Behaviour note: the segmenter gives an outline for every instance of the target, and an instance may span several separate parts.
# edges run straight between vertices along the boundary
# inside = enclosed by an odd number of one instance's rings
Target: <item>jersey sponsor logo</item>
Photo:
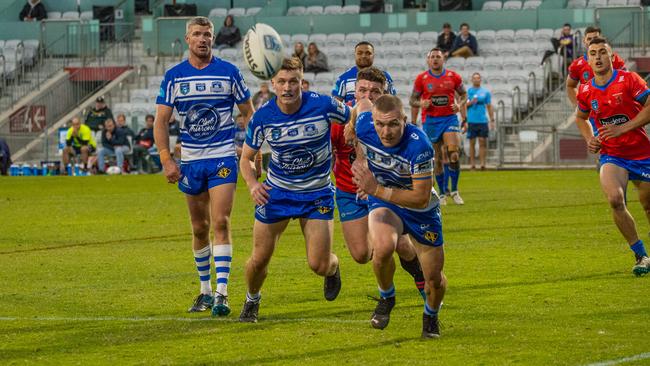
[[[282,170],[291,175],[298,175],[306,172],[313,167],[316,161],[316,155],[306,148],[302,147],[295,150],[284,153],[278,157],[278,164]]]
[[[412,133],[410,136],[411,138],[415,140],[419,140],[419,136],[416,133]]]
[[[318,130],[314,124],[308,124],[304,126],[304,135],[307,136],[312,136],[316,135],[319,131]]]
[[[214,93],[222,92],[225,90],[221,81],[213,81],[211,85],[211,92]]]
[[[218,113],[211,105],[200,103],[192,106],[188,111],[184,121],[184,125],[186,128],[188,133],[194,140],[201,141],[206,141],[211,139],[218,133],[220,122],[220,118]]]
[[[180,184],[189,188],[191,188],[187,176],[185,176],[181,179]]]
[[[231,171],[231,169],[224,167],[217,172],[217,176],[221,178],[226,178],[230,175]]]
[[[298,135],[298,129],[296,128],[293,128],[289,129],[287,133],[289,137],[294,137]]]
[[[189,93],[190,89],[190,84],[188,83],[181,83],[180,86],[180,90],[181,94],[185,95]]]
[[[422,153],[417,156],[416,160],[420,160],[429,158],[431,157],[431,153],[428,151],[423,153]]]
[[[280,128],[273,128],[271,131],[271,139],[274,140],[278,140],[281,136],[282,132]]]
[[[261,205],[256,208],[256,213],[262,217],[266,217],[266,214],[265,205]]]
[[[595,100],[591,100],[591,106],[594,111],[597,111],[599,107],[598,101],[594,99]]]
[[[195,85],[197,91],[202,92],[206,90],[206,86],[205,83],[197,83],[196,86]]]
[[[434,232],[430,231],[426,231],[424,234],[424,238],[430,242],[434,244],[438,237],[438,234]]]
[[[600,123],[603,125],[611,125],[609,124],[619,125],[627,122],[630,120],[628,116],[621,114],[620,114],[601,119],[600,118]]]
[[[449,98],[447,95],[443,95],[441,96],[433,96],[431,97],[431,101],[434,106],[447,106],[449,103]]]

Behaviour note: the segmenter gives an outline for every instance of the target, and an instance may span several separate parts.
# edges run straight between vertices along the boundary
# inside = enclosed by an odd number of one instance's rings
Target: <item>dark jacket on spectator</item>
[[[241,39],[240,29],[234,25],[228,26],[223,25],[219,31],[216,37],[215,44],[218,45],[226,44],[231,47],[235,46]]]
[[[0,175],[7,175],[7,172],[11,164],[12,164],[11,155],[9,148],[9,147],[5,141],[1,138],[0,139]]]
[[[326,55],[320,50],[313,61],[308,54],[304,60],[304,72],[312,72],[316,73],[321,72],[325,72],[329,71],[328,65],[328,61]]]
[[[86,125],[92,129],[90,130],[96,131],[100,130],[100,124],[103,128],[104,123],[108,118],[113,119],[113,115],[111,110],[107,107],[104,108],[99,110],[97,110],[94,108],[90,111],[86,117],[85,122]]]
[[[129,147],[130,145],[128,140],[127,135],[123,130],[119,128],[115,128],[110,139],[106,136],[108,131],[104,130],[102,132],[102,146],[106,148],[113,148],[116,146],[125,146]]]
[[[120,127],[116,127],[119,129],[123,130],[123,131],[127,136],[131,136],[133,139],[136,136],[133,130],[129,127],[125,125],[126,126]]]
[[[153,146],[154,140],[154,135],[153,128],[146,128],[146,127],[141,129],[137,135],[136,135],[134,140],[137,144],[148,148]]]
[[[456,50],[461,48],[465,46],[468,46],[472,51],[475,57],[476,56],[478,55],[478,44],[476,38],[470,32],[467,39],[463,40],[461,35],[456,36],[452,49],[451,48],[450,53],[452,53]]]
[[[20,13],[19,18],[23,22],[27,16],[31,18],[39,21],[47,18],[47,12],[44,6],[40,1],[33,5],[28,1],[24,6]]]
[[[438,37],[436,46],[442,50],[448,52],[450,51],[454,43],[456,36],[453,32],[449,32],[449,34],[447,38],[445,38],[445,35],[443,31]]]

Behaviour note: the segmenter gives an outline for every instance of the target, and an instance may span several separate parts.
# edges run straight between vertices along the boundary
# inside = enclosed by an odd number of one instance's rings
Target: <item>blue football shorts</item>
[[[334,208],[334,192],[333,187],[329,187],[313,192],[295,192],[272,187],[268,192],[269,196],[268,202],[264,205],[256,206],[255,213],[255,218],[259,221],[268,224],[279,222],[288,219],[305,218],[309,219],[332,220]]]
[[[437,247],[443,245],[442,221],[439,203],[425,211],[417,211],[401,207],[378,199],[371,196],[369,198],[369,211],[371,212],[376,209],[383,208],[387,208],[394,212],[402,221],[404,232],[398,234],[409,234],[415,238],[420,244]]]
[[[650,159],[638,160],[630,160],[603,154],[600,157],[600,165],[601,167],[606,164],[613,164],[627,170],[628,172],[628,179],[633,181],[637,181],[650,182]]]
[[[337,188],[336,191],[336,204],[338,209],[340,221],[343,222],[358,219],[368,215],[368,201],[366,200],[358,199],[356,194],[345,192]]]
[[[459,122],[457,116],[455,114],[447,116],[439,117],[435,117],[427,116],[425,121],[423,124],[423,128],[432,143],[436,143],[440,141],[444,133],[451,132],[456,132],[460,133]]]
[[[180,169],[181,176],[178,182],[178,186],[181,191],[190,195],[197,195],[219,185],[230,183],[236,183],[238,172],[237,157],[230,157],[207,159],[181,164]]]

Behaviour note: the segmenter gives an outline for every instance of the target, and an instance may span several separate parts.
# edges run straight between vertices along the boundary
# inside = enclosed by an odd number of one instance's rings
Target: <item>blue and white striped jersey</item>
[[[259,110],[255,112],[247,127],[246,144],[254,149],[259,150],[263,142],[267,141],[272,153],[266,182],[273,187],[296,192],[310,192],[319,190],[330,186],[331,158],[330,123],[346,123],[350,115],[349,107],[331,97],[311,92],[303,92],[302,97],[302,105],[296,113],[289,115],[283,113],[277,105],[275,97],[262,106]]]
[[[371,112],[364,112],[357,117],[356,130],[357,137],[367,158],[369,168],[379,183],[383,186],[409,190],[413,189],[413,180],[424,179],[432,179],[434,151],[428,137],[422,130],[411,124],[406,124],[402,139],[399,144],[393,147],[385,147],[381,142],[374,126]]]
[[[355,96],[354,96],[358,70],[357,66],[354,66],[340,75],[336,82],[332,91],[332,96],[342,98],[345,103],[352,101],[353,104],[355,100]],[[392,95],[396,95],[396,91],[393,85],[393,81],[388,72],[384,71],[384,74],[387,80],[386,91]]]
[[[168,70],[161,84],[160,93],[156,100],[157,104],[174,107],[180,117],[181,164],[200,160],[230,156],[236,156],[234,138],[236,129],[232,115],[234,104],[240,104],[246,102],[250,97],[250,93],[238,68],[229,62],[213,57],[211,63],[203,69],[199,70],[194,67],[186,60]]]

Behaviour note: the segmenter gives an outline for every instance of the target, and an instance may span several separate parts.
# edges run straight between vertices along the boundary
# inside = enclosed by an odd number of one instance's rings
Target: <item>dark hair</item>
[[[481,79],[482,78],[481,74],[479,72],[475,72],[470,76],[473,77],[474,75],[478,75]]]
[[[376,82],[381,83],[382,87],[386,84],[387,80],[383,72],[377,68],[372,66],[370,67],[364,68],[358,71],[357,76],[357,81],[362,80],[366,80],[372,82]]]
[[[461,24],[459,29],[461,29],[465,26],[469,29],[470,27],[468,23],[463,23]]]
[[[371,47],[374,51],[374,46],[370,42],[364,41],[363,41],[359,42],[359,43],[355,45],[354,49],[358,48],[360,46],[366,45]]]
[[[145,117],[145,121],[151,118],[151,119],[155,119],[154,115],[150,114],[147,114]]]
[[[234,19],[233,15],[229,14],[229,16],[228,14],[224,20],[224,21],[223,25],[226,26],[226,23],[229,18],[231,21],[231,25],[229,26],[233,26],[234,24]]]
[[[564,27],[568,27],[571,28],[571,24],[570,23],[566,23],[562,26]]]
[[[297,70],[298,71],[302,72],[303,70],[303,65],[300,59],[295,57],[290,57],[292,58],[284,58],[282,62],[282,64],[280,70],[293,71]]]
[[[308,50],[309,48],[309,47],[313,45],[315,49],[316,53],[316,54],[320,54],[320,51],[316,43],[314,42],[310,42],[308,46]]]
[[[604,44],[609,45],[609,44],[606,38],[604,37],[595,37],[590,41],[589,46],[597,44]]]
[[[431,49],[427,54],[427,55],[432,52],[440,52],[444,54],[444,52],[441,48],[437,47],[435,47]]]
[[[592,33],[596,32],[600,34],[601,32],[601,28],[596,26],[590,26],[586,28],[584,34]]]
[[[445,28],[451,28],[451,27],[450,23],[444,23],[442,27]]]

